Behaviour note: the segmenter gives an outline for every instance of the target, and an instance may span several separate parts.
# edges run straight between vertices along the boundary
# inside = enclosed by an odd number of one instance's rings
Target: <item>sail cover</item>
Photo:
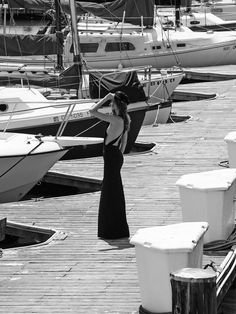
[[[80,78],[79,73],[78,66],[75,64],[59,74],[58,76],[53,76],[39,75],[37,76],[34,74],[27,73],[26,77],[21,74],[10,74],[6,76],[2,75],[0,75],[0,85],[3,86],[11,84],[23,84],[21,83],[48,88],[70,89],[79,89]]]
[[[8,34],[4,35],[0,33],[0,56],[19,56],[40,55],[44,55],[63,54],[63,39],[62,33],[59,41],[56,34],[42,35],[30,35]]]
[[[96,16],[116,22],[121,22],[125,11],[125,22],[136,25],[153,26],[154,8],[155,0],[116,0],[114,1],[101,3],[82,1],[76,1],[76,12],[77,16],[87,13],[90,13]],[[45,10],[51,9],[55,0],[7,0],[10,8],[20,8],[36,10],[36,9]],[[69,0],[60,0],[60,4],[64,11],[70,14],[70,4]],[[143,20],[141,20],[141,15]]]
[[[91,99],[98,98],[102,98],[110,92],[122,91],[126,93],[131,103],[139,101],[143,101],[147,99],[143,87],[138,78],[136,71],[130,71],[126,72],[121,72],[115,73],[115,72],[103,75],[102,73],[98,72],[93,72],[89,73],[89,89]]]
[[[170,7],[168,6],[173,7],[191,7],[192,3],[192,0],[155,0],[155,5],[156,3],[157,7],[165,6]]]
[[[5,3],[7,3],[11,9],[20,9],[20,8],[32,10],[44,10],[46,11],[52,8],[54,4],[55,0],[5,0]]]
[[[140,25],[149,26],[153,26],[154,10],[154,0],[116,0],[116,1],[100,3],[88,2],[77,2],[76,8],[77,12],[77,16],[86,13],[90,13],[101,18],[102,18],[116,22],[122,22],[123,16],[124,14],[124,22],[133,24],[134,25]],[[142,23],[141,16],[143,20]]]

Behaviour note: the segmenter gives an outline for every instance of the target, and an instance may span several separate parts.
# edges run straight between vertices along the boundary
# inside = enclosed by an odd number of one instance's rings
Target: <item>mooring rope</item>
[[[204,252],[215,251],[228,251],[234,245],[236,245],[236,229],[233,230],[233,231],[227,239],[219,240],[212,241],[204,244]]]

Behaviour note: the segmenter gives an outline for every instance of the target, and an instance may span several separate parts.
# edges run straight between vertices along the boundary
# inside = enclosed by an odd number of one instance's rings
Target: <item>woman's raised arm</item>
[[[89,110],[92,115],[102,120],[109,122],[113,119],[112,118],[110,115],[106,114],[104,114],[98,111],[99,107],[100,109],[104,103],[110,100],[110,101],[113,100],[114,96],[114,94],[110,93],[108,93],[105,97],[100,100]]]

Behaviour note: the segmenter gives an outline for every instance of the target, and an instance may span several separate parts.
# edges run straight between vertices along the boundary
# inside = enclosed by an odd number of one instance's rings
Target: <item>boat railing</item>
[[[12,119],[15,114],[19,114],[24,113],[41,110],[50,108],[61,107],[66,107],[65,114],[64,114],[58,130],[56,136],[61,136],[69,120],[73,113],[75,106],[81,104],[89,103],[94,104],[95,100],[87,99],[71,99],[73,100],[69,100],[51,101],[49,100],[45,102],[39,101],[30,101],[31,106],[32,105],[36,105],[43,104],[43,105],[39,107],[35,107],[20,109],[15,109],[16,105],[25,104],[25,102],[23,101],[17,101],[19,102],[14,101],[10,102],[8,100],[7,104],[14,104],[13,110],[9,110],[5,112],[1,112],[0,115],[3,116],[9,116],[9,117],[6,122],[7,123],[4,129],[3,128],[3,132],[6,132],[8,129]],[[89,109],[81,109],[81,113],[83,111],[89,111]]]

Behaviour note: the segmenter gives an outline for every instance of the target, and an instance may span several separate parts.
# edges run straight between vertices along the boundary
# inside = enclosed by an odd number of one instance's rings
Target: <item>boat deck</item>
[[[135,250],[126,240],[104,241],[97,238],[97,221],[99,192],[51,198],[42,198],[21,202],[0,205],[1,215],[11,221],[59,231],[56,236],[43,245],[4,250],[0,263],[0,313],[9,314],[44,313],[71,314],[97,313],[136,314],[141,303],[135,255]],[[138,138],[139,143],[156,143],[154,150],[144,153],[126,154],[122,174],[127,206],[127,218],[132,236],[139,228],[182,222],[182,217],[178,187],[174,184],[183,174],[220,169],[219,163],[228,159],[227,148],[224,138],[228,132],[235,130],[236,112],[236,79],[222,82],[204,83],[188,86],[188,90],[193,89],[217,94],[217,98],[192,102],[179,102],[173,104],[173,112],[179,116],[192,116],[187,121],[156,126],[143,127]],[[69,161],[60,161],[51,169],[57,172],[93,178],[102,179],[103,161],[100,157]],[[218,256],[215,263],[220,264],[223,258]]]

